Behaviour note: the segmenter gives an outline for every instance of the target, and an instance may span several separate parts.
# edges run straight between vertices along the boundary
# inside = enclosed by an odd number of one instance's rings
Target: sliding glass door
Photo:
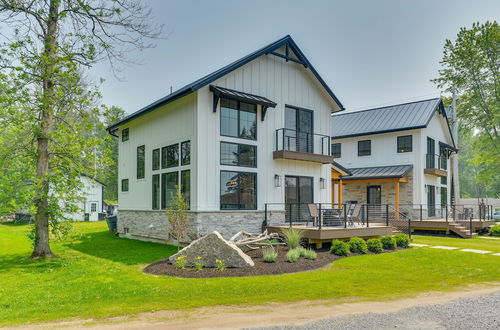
[[[306,221],[310,217],[307,204],[313,203],[313,177],[285,176],[285,200],[286,208],[285,212],[287,221]]]
[[[284,148],[288,150],[304,152],[313,153],[313,111],[304,109],[300,109],[287,106],[285,109],[285,135]]]

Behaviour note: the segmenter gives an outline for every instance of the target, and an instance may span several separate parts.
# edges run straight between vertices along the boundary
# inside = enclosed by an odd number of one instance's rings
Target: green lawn
[[[427,244],[431,245],[452,246],[462,248],[474,249],[491,251],[496,253],[500,252],[500,240],[492,240],[481,238],[477,236],[471,239],[459,239],[443,237],[423,236],[414,236],[414,243]]]
[[[140,267],[176,252],[176,247],[117,238],[107,232],[105,223],[80,223],[75,226],[77,232],[72,240],[53,244],[53,250],[60,258],[47,261],[40,260],[32,261],[28,259],[31,247],[25,236],[28,227],[0,223],[0,326],[32,322],[39,322],[72,317],[88,318],[105,317],[166,309],[184,309],[202,306],[240,304],[253,304],[314,299],[336,299],[381,300],[412,296],[422,291],[459,289],[463,285],[496,281],[500,281],[500,257],[424,248],[416,248],[394,253],[346,258],[333,263],[328,269],[297,274],[243,278],[182,279],[144,275]],[[491,250],[498,249],[500,242],[484,240],[438,239],[440,245],[477,244],[469,247]],[[434,238],[418,237],[417,242],[428,242]]]

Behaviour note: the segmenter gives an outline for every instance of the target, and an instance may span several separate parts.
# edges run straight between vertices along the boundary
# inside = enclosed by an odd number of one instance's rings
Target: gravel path
[[[462,329],[466,330],[477,329],[500,329],[500,292],[492,294],[474,297],[457,299],[443,304],[436,304],[404,309],[396,312],[386,313],[369,313],[336,317],[321,320],[309,323],[299,326],[283,326],[264,328],[260,329],[374,329],[423,329],[427,330],[436,329],[450,329],[457,330]]]

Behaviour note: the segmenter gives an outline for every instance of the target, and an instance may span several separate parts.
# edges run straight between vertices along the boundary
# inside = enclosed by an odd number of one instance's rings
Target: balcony
[[[426,165],[424,171],[425,175],[426,174],[442,177],[446,177],[447,175],[447,157],[444,155],[430,154],[426,154]]]
[[[308,133],[286,128],[280,128],[275,131],[275,150],[273,153],[273,159],[282,159],[304,161],[325,164],[329,164],[334,160],[330,154],[330,136],[320,134]]]

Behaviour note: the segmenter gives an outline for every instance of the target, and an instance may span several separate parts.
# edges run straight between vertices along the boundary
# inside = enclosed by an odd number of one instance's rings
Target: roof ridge
[[[332,114],[331,116],[334,117],[345,115],[349,115],[356,114],[362,112],[372,111],[375,110],[379,110],[392,107],[400,106],[410,104],[425,102],[433,100],[439,100],[442,98],[438,97],[437,98],[433,98],[415,101],[389,105],[375,108],[365,109],[356,111],[337,113],[337,112]]]

